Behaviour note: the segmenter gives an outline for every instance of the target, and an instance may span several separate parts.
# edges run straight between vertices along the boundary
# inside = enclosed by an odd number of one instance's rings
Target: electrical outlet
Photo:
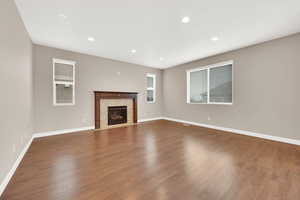
[[[208,119],[209,122],[211,119],[209,115],[207,119]]]

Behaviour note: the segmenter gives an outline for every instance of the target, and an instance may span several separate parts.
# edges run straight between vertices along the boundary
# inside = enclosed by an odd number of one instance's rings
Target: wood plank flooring
[[[53,136],[35,139],[5,191],[0,198],[2,200],[255,200],[293,200],[300,199],[300,150],[299,146],[281,143],[193,126],[183,126],[183,124],[162,120],[131,126],[101,131],[86,131],[77,133]]]

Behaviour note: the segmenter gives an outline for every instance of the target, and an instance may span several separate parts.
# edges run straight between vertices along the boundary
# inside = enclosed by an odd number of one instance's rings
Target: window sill
[[[232,103],[199,103],[187,102],[187,104],[194,104],[207,105],[227,105],[231,106],[234,104]]]
[[[56,106],[73,106],[76,104],[74,103],[56,103],[52,105]]]
[[[150,102],[146,101],[148,102],[145,103],[154,104],[155,102],[156,101]]]

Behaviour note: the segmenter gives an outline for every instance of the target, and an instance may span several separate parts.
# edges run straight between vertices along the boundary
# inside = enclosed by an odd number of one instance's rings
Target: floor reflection
[[[204,143],[200,140],[194,137],[186,135],[184,141],[184,159],[186,177],[193,188],[194,192],[204,194],[210,198],[215,199],[219,198],[218,195],[222,195],[218,191],[225,191],[229,188],[236,183],[236,178],[237,176],[235,167],[235,163],[232,158],[230,152],[221,151],[220,149],[216,148],[212,149],[210,145]],[[204,174],[206,176],[200,176]]]
[[[76,176],[77,170],[76,160],[73,156],[69,155],[68,155],[61,157],[61,156],[56,159],[52,173],[52,183],[54,188],[51,195],[53,197],[60,198],[70,199],[76,196],[76,192],[78,185],[78,176]]]

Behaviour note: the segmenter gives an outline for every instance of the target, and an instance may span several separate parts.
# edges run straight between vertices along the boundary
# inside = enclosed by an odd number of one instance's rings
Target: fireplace
[[[109,106],[108,109],[108,125],[113,125],[127,123],[127,106]]]
[[[95,96],[95,128],[104,130],[104,129],[120,127],[131,125],[137,123],[137,92],[122,92],[100,91],[94,91]]]

